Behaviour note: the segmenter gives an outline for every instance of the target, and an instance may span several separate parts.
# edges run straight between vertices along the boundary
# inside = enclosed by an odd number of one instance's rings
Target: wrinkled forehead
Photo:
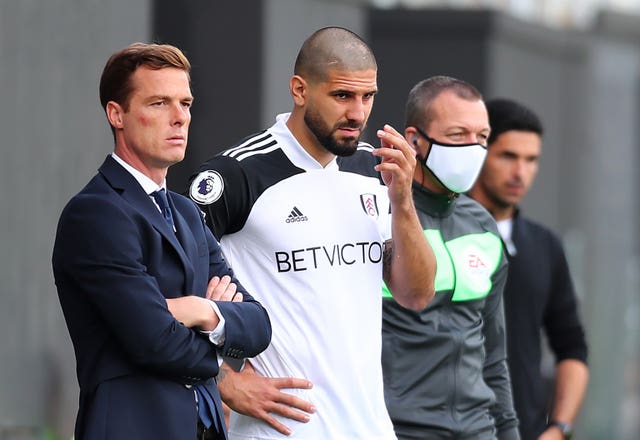
[[[467,129],[472,132],[490,131],[489,119],[485,104],[482,100],[474,99],[471,100],[459,97],[454,93],[443,92],[434,99],[432,104],[428,113],[429,126],[447,130],[446,129],[458,127]]]
[[[325,79],[323,82],[331,89],[335,89],[355,91],[365,91],[366,93],[377,92],[377,71],[372,69],[366,70],[357,70],[329,69]]]

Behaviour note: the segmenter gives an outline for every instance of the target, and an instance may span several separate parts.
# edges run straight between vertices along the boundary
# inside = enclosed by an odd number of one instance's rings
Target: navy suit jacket
[[[197,417],[193,383],[205,383],[214,397],[219,421],[224,426],[219,394],[213,378],[219,373],[216,349],[207,337],[175,320],[168,309],[165,299],[191,295],[204,296],[209,279],[215,275],[234,275],[222,256],[218,243],[204,223],[201,212],[192,201],[176,193],[169,193],[177,233],[173,232],[151,199],[131,174],[109,156],[88,185],[66,205],[60,217],[53,253],[53,269],[59,297],[76,355],[80,397],[75,434],[76,440],[125,439],[148,440],[167,439],[192,440],[196,439]],[[268,315],[262,306],[249,295],[234,277],[240,291],[244,293],[244,302],[216,302],[226,322],[226,339],[221,349],[222,355],[236,358],[253,357],[265,349],[270,341],[271,329]]]

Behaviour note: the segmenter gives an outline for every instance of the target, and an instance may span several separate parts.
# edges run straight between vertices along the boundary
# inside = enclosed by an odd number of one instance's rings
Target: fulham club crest
[[[367,193],[360,195],[361,204],[363,209],[366,214],[376,219],[377,219],[379,215],[379,211],[377,203],[377,199],[375,194]]]

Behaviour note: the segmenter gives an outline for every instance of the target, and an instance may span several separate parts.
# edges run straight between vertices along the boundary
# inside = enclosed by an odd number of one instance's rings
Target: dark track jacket
[[[383,300],[383,366],[386,403],[399,439],[452,439],[471,435],[475,438],[490,438],[494,426],[499,440],[519,439],[516,415],[513,408],[510,380],[506,362],[505,326],[502,299],[507,272],[507,264],[495,223],[487,211],[476,202],[464,195],[454,199],[432,193],[414,183],[413,194],[420,221],[437,259],[434,300],[423,310],[417,312],[401,307],[390,296]]]

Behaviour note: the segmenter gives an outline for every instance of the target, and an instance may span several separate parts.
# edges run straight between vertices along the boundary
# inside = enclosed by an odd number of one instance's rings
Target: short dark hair
[[[500,98],[496,98],[486,102],[491,130],[490,136],[488,140],[489,145],[496,140],[499,135],[505,132],[513,130],[532,132],[542,136],[543,132],[543,126],[538,116],[531,109],[520,103],[510,99]]]
[[[434,76],[418,82],[411,90],[408,97],[405,110],[405,127],[413,126],[419,128],[426,129],[433,119],[431,105],[436,98],[443,92],[449,90],[453,92],[456,96],[469,101],[483,99],[482,94],[472,85],[462,80],[446,76]]]
[[[328,72],[332,69],[344,71],[356,71],[372,69],[377,70],[377,64],[372,51],[362,38],[350,30],[339,27],[326,27],[316,31],[305,40],[297,56],[294,67],[294,74],[311,81],[324,81],[327,77]]]
[[[134,43],[115,53],[108,59],[101,76],[99,88],[100,100],[103,109],[106,109],[107,102],[112,101],[119,103],[126,111],[128,107],[130,95],[132,91],[131,77],[138,67],[144,66],[151,69],[157,70],[171,67],[183,70],[189,75],[191,66],[185,55],[177,48],[171,45]]]

